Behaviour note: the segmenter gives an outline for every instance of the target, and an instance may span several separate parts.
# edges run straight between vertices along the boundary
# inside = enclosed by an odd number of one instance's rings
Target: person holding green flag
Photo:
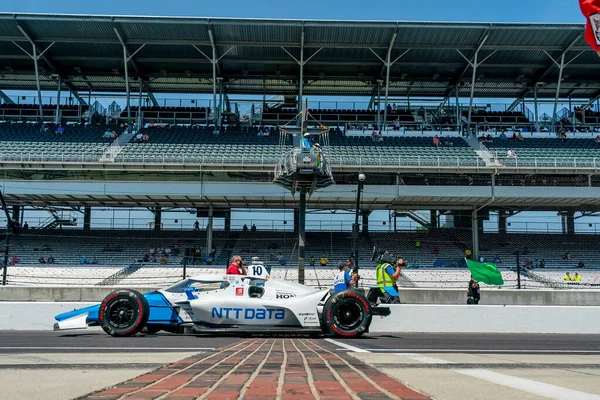
[[[479,262],[475,261],[465,258],[465,261],[472,275],[472,279],[476,281],[485,283],[489,285],[493,285],[502,286],[504,283],[502,275],[497,268],[495,264],[487,262]]]

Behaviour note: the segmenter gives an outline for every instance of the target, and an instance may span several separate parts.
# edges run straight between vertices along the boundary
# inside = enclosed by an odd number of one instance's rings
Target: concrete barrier
[[[391,315],[387,317],[374,316],[370,332],[417,332],[440,333],[535,333],[558,334],[600,334],[600,307],[521,306],[465,305],[391,305]]]
[[[600,333],[600,307],[520,306],[451,305],[450,305],[391,305],[391,316],[385,317],[374,316],[370,332],[428,332],[451,333],[543,333],[596,334]],[[94,304],[94,302],[0,302],[0,330],[51,330],[55,321],[54,315]]]
[[[547,305],[562,306],[600,306],[600,290],[545,290],[483,289],[482,294],[482,305],[536,305],[543,306]],[[117,288],[111,287],[36,287],[0,286],[0,301],[85,301],[101,301],[107,294]],[[466,303],[466,290],[460,289],[432,289],[400,288],[402,302],[406,304],[452,304],[461,305]],[[150,287],[131,288],[144,293],[157,289]]]

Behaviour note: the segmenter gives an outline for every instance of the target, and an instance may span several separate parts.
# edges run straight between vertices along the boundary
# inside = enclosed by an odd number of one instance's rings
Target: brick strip
[[[388,376],[376,369],[367,365],[360,361],[352,358],[344,353],[352,362],[350,362],[338,354],[328,350],[312,341],[308,343],[324,352],[328,353],[331,357],[335,357],[348,367],[353,373],[347,377],[349,386],[354,388],[358,393],[369,391],[374,389],[392,399],[400,400],[403,399],[426,400],[431,398],[413,390],[404,385],[393,378]],[[352,364],[360,366],[359,369]],[[364,383],[370,384],[371,388]]]
[[[276,399],[278,400],[282,399],[284,380],[285,380],[286,366],[288,361],[287,358],[287,352],[285,348],[285,339],[282,339],[282,347],[283,359],[281,364],[280,371],[276,393]]]
[[[256,345],[258,341],[252,341],[248,345],[213,364],[210,367],[203,369],[198,373],[191,377],[189,376],[182,376],[181,380],[174,381],[174,383],[179,383],[173,387],[166,387],[170,389],[155,399],[162,400],[175,393],[179,390],[189,385],[194,382],[207,373],[221,365],[223,363],[252,346]],[[204,392],[199,395],[203,395],[206,393],[206,389]],[[265,342],[261,343],[261,347],[262,346]],[[245,341],[241,343],[248,343]],[[224,352],[218,354],[224,354]]]
[[[317,389],[316,389],[313,375],[306,358],[304,354],[300,351],[292,339],[291,343],[296,350],[299,354],[302,359],[307,378],[307,382],[314,399],[319,400],[321,399]],[[285,383],[284,388],[285,390]]]
[[[357,393],[351,389],[345,381],[335,369],[331,365],[328,361],[317,352],[306,345],[305,341],[301,341],[301,343],[306,349],[315,354],[318,358],[322,360],[325,366],[330,370],[332,375],[335,380],[331,382],[318,382],[314,384],[319,388],[319,392],[323,393],[324,397],[332,397],[341,398],[340,387],[344,389],[349,396],[347,397],[356,400],[361,400]]]
[[[259,347],[248,355],[227,372],[215,383],[211,387],[207,389],[205,393],[198,397],[197,400],[202,400],[208,397],[217,387],[237,370],[241,366],[247,361],[267,343],[267,339],[261,343]]]
[[[261,362],[244,385],[238,396],[238,400],[244,399],[246,394],[254,381],[259,374],[271,355],[273,348],[276,344],[276,340],[274,340],[269,350]]]

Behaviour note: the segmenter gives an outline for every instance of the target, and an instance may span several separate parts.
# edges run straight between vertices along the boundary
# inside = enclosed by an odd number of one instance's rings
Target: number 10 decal
[[[263,267],[261,266],[252,266],[253,270],[253,275],[258,276],[262,275],[263,271]]]

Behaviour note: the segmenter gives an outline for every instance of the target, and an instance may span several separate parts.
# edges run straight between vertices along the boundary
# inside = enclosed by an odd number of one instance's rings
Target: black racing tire
[[[357,338],[368,332],[372,319],[372,309],[366,297],[359,291],[350,289],[333,294],[326,302],[323,309],[323,324],[326,332],[334,336],[349,338]]]
[[[101,302],[99,312],[99,321],[103,330],[110,335],[116,337],[125,337],[134,335],[138,333],[145,327],[149,317],[150,310],[149,305],[144,295],[134,290],[126,289],[121,289],[111,293]]]

